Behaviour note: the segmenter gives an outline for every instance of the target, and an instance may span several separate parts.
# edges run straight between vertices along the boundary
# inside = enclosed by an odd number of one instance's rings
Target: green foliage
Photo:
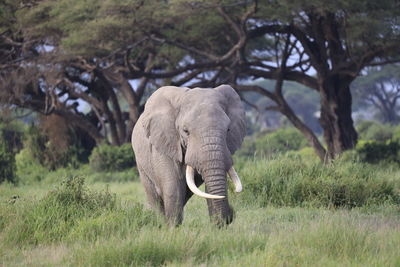
[[[283,85],[283,93],[286,100],[297,116],[302,119],[307,126],[316,133],[321,133],[321,127],[315,114],[319,109],[319,94],[315,91],[308,88],[298,83],[286,81]],[[271,127],[281,127],[284,122],[284,116],[278,112],[270,111],[262,111],[266,107],[275,105],[269,98],[261,97],[258,93],[252,92],[241,92],[247,101],[259,107],[259,111],[256,112],[253,108],[249,107],[246,114],[256,113],[252,116],[262,116],[261,121],[268,121],[268,125]],[[257,79],[254,84],[269,90],[275,87],[275,81],[267,79]],[[262,112],[261,115],[257,112]]]
[[[95,148],[92,152],[91,156],[89,158],[89,163],[92,169],[97,172],[106,171],[119,171],[124,170],[128,168],[132,168],[135,164],[134,154],[131,145],[127,143],[120,146],[113,146],[105,144],[100,145]]]
[[[250,157],[254,156],[263,157],[267,156],[271,156],[278,153],[284,153],[293,150],[298,150],[306,146],[307,142],[305,138],[297,129],[293,128],[282,128],[270,133],[259,134],[259,136],[250,137],[245,139],[241,149],[237,153],[238,156]]]
[[[385,162],[386,163],[400,163],[400,143],[390,140],[385,142],[371,141],[366,141],[360,140],[357,145],[356,150],[360,160],[364,162],[373,163]]]
[[[2,118],[0,118],[0,183],[4,181],[12,182],[13,183],[17,182],[16,166],[15,153],[21,148],[22,144],[23,129],[23,125],[15,121],[8,122],[6,123],[2,122]]]
[[[15,13],[18,7],[18,1],[14,0],[1,0],[0,3],[0,31],[3,32],[7,29],[15,27],[14,23],[15,19]]]
[[[7,181],[12,182],[16,182],[16,177],[15,172],[16,170],[15,157],[13,153],[7,149],[7,147],[0,139],[0,183]]]
[[[377,163],[400,163],[400,158],[399,127],[395,127],[387,124],[383,124],[373,121],[362,121],[357,125],[357,129],[359,136],[359,141],[354,151],[346,153],[345,158],[353,158],[354,160],[376,164]]]
[[[400,93],[394,88],[398,88],[400,84],[400,65],[396,64],[390,64],[388,65],[368,68],[363,71],[363,75],[359,77],[353,82],[351,86],[353,93],[354,105],[353,103],[354,110],[359,110],[364,113],[363,109],[367,109],[370,117],[372,112],[374,118],[382,122],[390,124],[398,124],[399,120],[398,110],[399,106],[398,98]]]
[[[14,120],[6,122],[2,122],[2,118],[0,116],[0,142],[3,142],[6,146],[8,150],[14,152],[14,153],[18,151],[22,148],[22,142],[25,129],[25,127],[21,121]]]
[[[243,182],[246,186],[242,196],[246,203],[256,203],[263,207],[268,205],[287,206],[343,207],[350,208],[373,204],[390,202],[400,204],[400,197],[399,195],[400,185],[399,181],[394,182],[391,178],[391,174],[380,170],[371,165],[348,161],[344,162],[339,160],[331,165],[326,165],[316,162],[305,163],[299,156],[287,155],[269,161],[263,160],[259,160],[247,161],[243,168],[239,170],[241,176],[244,180]]]
[[[33,156],[31,152],[28,148],[24,148],[15,155],[16,165],[16,175],[18,178],[18,184],[31,184],[42,181],[48,173],[48,169],[41,165],[39,161]]]
[[[31,125],[28,129],[26,135],[26,139],[24,143],[24,148],[30,152],[25,152],[30,154],[32,158],[36,159],[39,163],[44,165],[45,160],[46,156],[45,154],[46,146],[47,139],[43,132],[39,130],[39,128],[33,125]]]
[[[391,126],[386,124],[382,124],[374,121],[363,121],[357,125],[357,131],[359,135],[360,139],[366,140],[385,141],[392,139],[394,131],[394,128]]]
[[[393,131],[393,134],[392,139],[395,141],[400,143],[400,125],[399,125],[395,127]]]
[[[61,167],[70,167],[77,168],[81,163],[85,161],[85,149],[81,145],[79,140],[63,140],[64,144],[63,147],[52,142],[49,138],[41,129],[34,125],[31,125],[28,129],[25,135],[24,148],[26,150],[20,158],[26,163],[33,158],[34,164],[38,163],[49,170],[54,170]],[[73,136],[73,133],[69,134]],[[64,138],[69,138],[68,136]]]

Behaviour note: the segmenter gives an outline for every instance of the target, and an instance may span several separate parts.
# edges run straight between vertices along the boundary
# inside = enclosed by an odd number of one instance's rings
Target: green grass
[[[337,207],[351,208],[356,207],[386,204],[400,205],[400,172],[397,165],[381,166],[343,160],[339,160],[329,165],[324,165],[315,161],[306,161],[295,155],[288,155],[269,160],[261,160],[257,159],[240,162],[238,169],[246,186],[242,198],[247,203],[265,207],[269,205],[280,206]]]
[[[323,167],[286,158],[264,161],[238,162],[238,169],[244,184],[244,192],[231,197],[231,203],[236,212],[236,218],[232,224],[220,230],[209,222],[206,200],[193,197],[185,208],[184,224],[176,228],[169,228],[158,215],[143,208],[145,196],[139,181],[120,183],[89,182],[86,187],[79,179],[70,180],[70,184],[50,183],[16,186],[5,184],[0,185],[0,266],[400,266],[400,204],[393,200],[398,196],[400,170],[396,167],[383,169],[354,163],[338,162],[336,166]],[[359,191],[347,191],[348,197],[367,199],[358,205],[328,205],[320,199],[323,192],[297,202],[274,201],[282,194],[281,199],[292,199],[293,190],[303,178],[308,185],[312,181],[328,181],[323,187],[335,188],[334,180],[345,185],[351,184],[355,188],[361,185],[358,180],[364,181],[363,190],[393,197],[366,198],[359,196]],[[255,181],[268,182],[269,191],[262,192],[254,191]],[[263,202],[256,198],[251,202],[251,195],[256,193],[270,200]],[[387,191],[381,191],[383,180],[392,188]]]

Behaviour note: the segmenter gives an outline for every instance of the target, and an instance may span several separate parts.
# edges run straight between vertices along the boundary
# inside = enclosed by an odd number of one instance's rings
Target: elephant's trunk
[[[203,167],[201,171],[201,174],[205,183],[206,192],[212,195],[226,196],[222,199],[207,199],[208,206],[210,217],[219,225],[232,223],[233,217],[233,212],[229,204],[227,194],[227,183],[226,174],[232,165],[232,161],[229,150],[227,148],[224,134],[217,132],[210,137],[205,137],[203,140],[203,145],[201,151]]]
[[[207,199],[209,214],[211,218],[215,222],[220,225],[227,224],[231,223],[233,219],[233,212],[229,204],[227,194],[227,186],[226,173],[225,168],[221,166],[220,168],[216,167],[216,162],[213,162],[213,167],[209,169],[204,171],[202,175],[205,182],[206,192],[212,195],[226,196],[222,199]]]
[[[215,128],[205,130],[198,140],[201,140],[200,149],[191,149],[195,143],[189,143],[185,159],[187,165],[186,170],[186,181],[189,188],[194,194],[207,199],[210,217],[220,225],[231,223],[233,219],[233,212],[229,204],[227,196],[227,181],[226,177],[227,171],[234,184],[236,192],[241,192],[242,187],[240,180],[232,165],[232,159],[226,143],[226,132],[222,130],[217,130]],[[195,170],[201,175],[205,183],[206,193],[199,190],[195,185],[194,176]]]

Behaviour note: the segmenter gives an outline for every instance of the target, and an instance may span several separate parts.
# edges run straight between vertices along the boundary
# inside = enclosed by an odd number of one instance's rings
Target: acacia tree
[[[72,106],[68,106],[61,102],[56,103],[55,92],[51,91],[45,83],[40,69],[48,69],[48,57],[43,56],[43,48],[44,40],[39,38],[31,38],[25,35],[19,26],[17,14],[36,5],[40,1],[16,1],[2,0],[0,4],[0,100],[2,107],[20,107],[29,109],[47,115],[53,112],[57,115],[63,116],[71,125],[81,128],[90,134],[92,138],[99,142],[102,138],[94,126],[86,121],[82,115],[73,111]]]
[[[167,33],[156,31],[152,32],[160,41],[186,51],[206,71],[217,64],[219,68],[214,68],[214,73],[220,77],[207,80],[219,82],[228,81],[235,84],[248,78],[264,78],[277,80],[277,86],[273,92],[257,86],[236,85],[237,90],[252,90],[271,98],[277,105],[269,108],[280,111],[298,128],[303,132],[322,160],[334,158],[345,150],[353,148],[357,141],[357,136],[351,115],[352,99],[350,89],[350,85],[363,68],[372,65],[379,65],[398,60],[399,44],[399,3],[395,1],[374,1],[344,0],[342,1],[269,1],[265,2],[249,1],[240,2],[234,1],[211,1],[205,2],[179,1],[185,17],[190,19],[176,25],[171,25]],[[327,152],[315,136],[292,111],[282,96],[280,86],[283,80],[296,81],[318,92],[320,96],[320,122],[327,147]],[[214,26],[209,30],[202,21],[213,21]],[[177,35],[183,31],[193,31],[190,35]],[[184,2],[186,8],[182,8]]]
[[[276,105],[268,108],[281,112],[299,129],[303,132],[322,160],[331,159],[346,149],[352,148],[358,140],[351,116],[351,97],[349,85],[364,67],[396,60],[393,56],[399,48],[398,15],[398,3],[393,0],[380,2],[355,0],[329,1],[270,1],[259,3],[254,0],[243,1],[225,0],[202,1],[174,0],[168,2],[155,0],[145,1],[131,0],[127,1],[60,0],[37,2],[36,6],[18,14],[19,24],[23,25],[22,36],[27,39],[39,39],[55,48],[51,69],[57,69],[58,79],[52,79],[47,74],[45,85],[50,88],[54,99],[68,99],[67,104],[78,98],[94,101],[88,102],[104,130],[115,123],[115,130],[111,131],[112,140],[126,140],[140,112],[143,97],[147,88],[164,84],[198,86],[212,86],[222,83],[231,83],[239,91],[255,91],[270,98]],[[319,93],[321,110],[320,122],[323,129],[327,152],[314,134],[295,114],[282,94],[284,80],[291,80],[305,85]],[[245,82],[257,78],[276,79],[277,83],[273,90],[254,85],[246,85]],[[117,105],[121,94],[129,104],[129,120],[120,119]],[[138,88],[131,87],[130,80],[137,80]],[[119,120],[126,123],[125,129],[117,124]]]
[[[3,102],[35,110],[47,115],[54,113],[64,117],[89,133],[98,143],[108,137],[114,146],[129,141],[131,131],[143,107],[143,99],[147,91],[167,83],[181,85],[196,77],[192,74],[179,76],[194,67],[180,66],[187,53],[173,47],[161,44],[148,31],[154,28],[168,28],[173,20],[159,16],[169,5],[162,1],[122,1],[104,1],[60,0],[58,1],[34,1],[29,7],[14,13],[14,19],[21,27],[17,29],[19,36],[25,40],[36,40],[32,47],[38,53],[34,57],[26,58],[21,55],[21,60],[14,67],[2,72]],[[82,112],[82,102],[91,109],[87,114]],[[17,91],[14,83],[17,79],[24,81]],[[123,110],[122,105],[126,103],[128,108]]]
[[[372,67],[365,70],[362,77],[359,77],[352,85],[352,89],[355,93],[361,106],[372,106],[377,109],[379,118],[385,123],[394,124],[398,123],[399,119],[398,110],[399,112],[400,88],[400,70],[398,65],[388,65],[383,67]]]
[[[115,3],[111,1],[100,4],[91,0],[91,8],[87,9],[88,1],[77,1],[72,6],[70,1],[32,1],[31,5],[26,6],[26,1],[16,2],[12,5],[7,2],[0,6],[7,9],[14,23],[4,24],[5,30],[1,37],[6,34],[16,36],[19,43],[7,37],[4,51],[8,57],[2,57],[5,61],[0,74],[2,103],[31,109],[46,115],[54,113],[65,118],[69,122],[89,133],[99,143],[109,136],[111,144],[118,145],[129,141],[131,132],[142,108],[142,99],[150,78],[142,76],[142,72],[149,72],[154,65],[153,49],[144,36],[139,36],[133,31],[126,40],[122,33],[127,31],[126,24],[132,23],[127,16],[125,8],[133,10],[141,7],[140,3]],[[111,42],[106,42],[110,34],[117,34],[121,32],[121,38],[116,38]],[[128,104],[128,110],[124,112],[121,106],[121,97]],[[25,49],[28,45],[33,54],[28,56]],[[84,113],[80,106],[88,107],[91,111]],[[129,79],[138,80],[134,89]],[[22,27],[14,29],[15,22]],[[86,24],[83,28],[77,25]],[[24,9],[19,7],[24,3]]]

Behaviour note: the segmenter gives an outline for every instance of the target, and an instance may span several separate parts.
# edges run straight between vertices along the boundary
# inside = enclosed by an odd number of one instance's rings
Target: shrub
[[[399,125],[395,127],[393,131],[393,133],[392,140],[400,143],[400,125]]]
[[[100,172],[105,171],[118,171],[127,169],[133,167],[135,163],[133,151],[131,145],[128,143],[120,146],[112,146],[104,144],[99,146],[94,149],[89,159],[89,163],[91,167],[94,171]]]
[[[48,173],[48,169],[41,165],[38,160],[34,158],[30,151],[26,148],[24,148],[15,155],[16,167],[16,173],[18,184],[31,184],[42,181]]]
[[[26,149],[31,156],[37,160],[40,164],[44,165],[45,160],[46,156],[45,154],[46,148],[46,144],[47,140],[45,135],[34,125],[31,125],[28,129],[25,136],[24,145],[23,145],[25,150]]]
[[[0,142],[3,142],[6,147],[9,151],[16,152],[22,149],[22,144],[24,132],[24,125],[21,121],[15,120],[10,121],[6,123],[1,121],[1,117],[0,119]]]
[[[7,145],[0,141],[0,184],[4,181],[15,182],[16,180],[15,169],[16,171],[15,161],[15,157],[13,153],[7,149]]]
[[[385,141],[392,139],[394,131],[394,128],[391,126],[386,124],[382,124],[377,122],[371,121],[363,121],[357,125],[357,131],[359,135],[360,138],[364,140],[372,140],[384,142]]]
[[[325,165],[316,162],[308,163],[302,161],[300,156],[282,156],[269,161],[263,160],[258,160],[248,161],[239,171],[241,177],[246,188],[243,192],[242,198],[246,202],[255,203],[261,206],[273,205],[280,206],[286,206],[347,207],[349,208],[372,204],[381,204],[388,201],[400,204],[400,197],[398,193],[400,188],[400,181],[394,181],[390,175],[384,171],[380,171],[371,165],[364,163],[337,161],[330,165]]]
[[[360,141],[357,145],[356,150],[360,160],[366,162],[370,163],[389,162],[399,162],[400,143],[390,140],[385,142],[371,141]]]
[[[254,156],[266,157],[276,154],[282,153],[293,150],[298,150],[306,146],[307,142],[305,138],[297,129],[293,128],[283,128],[277,130],[273,132],[265,133],[259,136],[255,136],[246,138],[243,144],[241,149],[237,152],[238,156],[243,156],[245,157]]]
[[[34,125],[31,125],[26,132],[24,143],[24,149],[28,150],[30,155],[41,165],[50,170],[55,170],[59,168],[68,167],[78,168],[81,163],[87,161],[87,152],[80,140],[73,137],[74,133],[71,129],[69,136],[65,135],[65,134],[57,138],[54,137],[55,133],[54,132],[51,139],[45,132]]]

